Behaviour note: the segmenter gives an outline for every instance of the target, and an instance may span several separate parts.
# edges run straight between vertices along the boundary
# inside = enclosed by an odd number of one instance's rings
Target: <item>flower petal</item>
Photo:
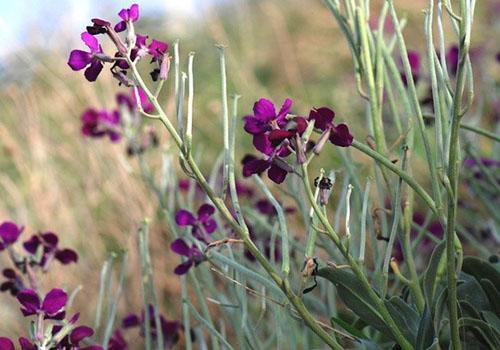
[[[58,313],[66,305],[67,301],[67,294],[63,290],[55,288],[50,291],[44,298],[42,306],[42,310],[48,314],[52,315]]]
[[[351,145],[353,140],[353,136],[350,133],[347,125],[342,123],[333,128],[330,137],[330,141],[334,144],[338,146],[345,147],[347,147]]]
[[[0,226],[0,238],[4,241],[2,242],[8,245],[9,244],[15,243],[22,232],[24,228],[19,228],[14,222],[6,221],[7,222],[3,222]]]
[[[100,50],[100,48],[99,43],[96,37],[87,32],[83,32],[81,35],[81,38],[82,40],[91,51],[93,53],[99,52]]]
[[[171,243],[171,250],[180,255],[188,257],[191,255],[191,248],[186,244],[184,240],[179,238],[180,239],[177,239]]]
[[[138,4],[134,4],[130,7],[129,12],[129,20],[132,22],[134,22],[138,20],[139,18],[139,6]]]
[[[273,119],[276,117],[276,113],[274,105],[270,100],[264,98],[260,98],[254,105],[253,110],[255,118],[256,118],[262,121],[268,121]]]
[[[127,27],[127,25],[125,21],[121,21],[117,23],[114,28],[115,32],[117,32],[117,33],[125,31]]]
[[[203,221],[203,219],[207,218],[212,215],[213,215],[215,211],[215,207],[214,207],[211,205],[206,203],[202,205],[201,205],[197,212],[199,221]]]
[[[196,224],[196,220],[192,213],[184,209],[179,209],[181,210],[178,210],[175,217],[177,225],[181,226],[185,226],[190,225],[192,226]]]
[[[86,67],[91,62],[92,58],[92,54],[81,50],[72,50],[69,57],[68,61],[68,65],[75,71],[81,70],[82,69]]]
[[[122,322],[122,326],[123,328],[127,328],[136,327],[140,325],[140,320],[138,316],[134,314],[130,314],[123,318]]]
[[[37,348],[34,344],[33,345],[29,339],[22,337],[19,338],[19,343],[21,346],[21,350],[37,350]]]
[[[285,179],[287,175],[287,171],[284,170],[276,165],[272,164],[268,171],[268,177],[274,182],[278,184],[281,184]]]
[[[289,112],[292,106],[293,102],[290,98],[286,98],[283,103],[277,116],[279,120],[280,119],[284,119]]]
[[[15,348],[13,342],[9,339],[5,337],[0,337],[0,349],[5,350],[15,350]]]
[[[253,140],[252,142],[256,149],[264,154],[269,155],[271,155],[273,151],[273,148],[270,140],[268,135],[263,133],[259,133],[261,134],[256,134],[253,136]]]
[[[203,225],[207,234],[212,234],[217,228],[217,224],[215,220],[213,219],[208,219],[203,222]]]
[[[32,289],[24,289],[18,293],[17,298],[20,303],[23,307],[27,313],[28,315],[36,313],[40,308],[40,300],[38,294]],[[23,313],[24,315],[24,310]]]
[[[71,344],[76,347],[79,343],[79,342],[88,337],[91,337],[94,333],[93,329],[87,326],[78,326],[71,332],[70,337]]]
[[[243,175],[244,177],[248,177],[254,174],[260,174],[270,167],[270,163],[268,161],[260,159],[255,158],[245,162],[243,165]]]
[[[70,249],[64,249],[62,250],[58,250],[55,255],[55,258],[58,260],[64,265],[72,263],[76,263],[78,260],[78,256],[77,254],[74,250]]]
[[[103,68],[103,64],[99,61],[97,60],[93,60],[90,66],[85,70],[84,74],[87,80],[91,82],[95,81]]]
[[[190,258],[183,263],[179,264],[174,270],[174,273],[178,275],[182,275],[187,273],[190,268],[192,267],[193,263],[193,262]]]
[[[315,122],[315,128],[317,128],[324,131],[325,130],[330,126],[335,116],[335,112],[329,108],[327,107],[321,107],[316,109],[312,109],[309,114],[309,120],[314,120]]]
[[[40,244],[41,243],[39,238],[37,235],[33,235],[31,238],[23,243],[23,248],[24,246],[25,250],[32,254],[35,254]]]
[[[244,126],[244,130],[248,133],[253,135],[263,133],[268,130],[269,126],[268,128],[267,122],[261,120],[253,116],[245,116],[244,118],[243,116]]]

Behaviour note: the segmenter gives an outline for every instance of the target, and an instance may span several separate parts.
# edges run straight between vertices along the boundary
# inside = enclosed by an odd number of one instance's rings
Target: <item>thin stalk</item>
[[[461,106],[465,82],[465,65],[469,51],[470,39],[470,30],[471,14],[468,0],[460,0],[460,14],[462,18],[459,27],[459,60],[455,90],[453,98],[453,108],[451,118],[450,145],[449,152],[448,177],[451,184],[452,193],[448,195],[448,206],[446,232],[446,252],[447,280],[450,324],[451,334],[451,342],[453,350],[460,350],[461,348],[458,319],[456,258],[455,239],[456,235],[455,230],[457,212],[459,169],[459,134],[461,114]]]
[[[358,259],[361,265],[363,265],[365,257],[366,241],[366,221],[368,206],[371,181],[368,177],[365,187],[363,199],[362,210],[360,232],[361,237],[360,240],[359,254]]]
[[[230,155],[229,144],[229,116],[227,94],[227,83],[226,70],[224,50],[224,46],[220,45],[216,46],[219,51],[219,56],[221,76],[221,98],[222,108],[223,130],[224,154],[223,179],[221,194],[222,199],[226,197],[226,193],[229,180],[228,176],[229,170],[229,159]]]

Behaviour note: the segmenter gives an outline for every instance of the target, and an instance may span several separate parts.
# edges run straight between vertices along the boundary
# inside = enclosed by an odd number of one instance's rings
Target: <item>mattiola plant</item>
[[[160,313],[164,302],[157,297],[149,249],[148,219],[142,223],[137,237],[141,260],[143,309],[116,322],[118,302],[124,290],[125,257],[124,253],[119,285],[103,321],[104,300],[110,284],[113,256],[103,265],[95,325],[102,349],[126,349],[137,327],[143,349],[163,349],[181,341],[185,348],[240,349],[380,348],[423,349],[500,348],[500,275],[493,245],[479,242],[480,227],[470,226],[465,218],[468,214],[474,223],[491,221],[490,232],[498,229],[499,161],[479,156],[470,140],[473,133],[494,144],[500,141],[498,134],[463,122],[464,116],[473,110],[473,69],[469,51],[475,0],[427,1],[424,26],[426,53],[409,50],[402,34],[406,22],[398,16],[392,0],[383,2],[378,19],[370,15],[370,1],[325,0],[351,51],[358,99],[366,104],[366,133],[353,136],[345,116],[337,115],[331,106],[312,106],[305,110],[294,109],[292,97],[276,105],[278,99],[262,97],[239,120],[238,95],[233,95],[229,111],[224,46],[217,46],[220,60],[223,150],[210,171],[201,170],[193,133],[194,111],[194,52],[188,55],[187,73],[182,71],[178,40],[173,45],[173,75],[168,43],[136,33],[140,15],[137,3],[119,12],[120,21],[116,24],[96,18],[81,36],[88,50],[72,50],[67,64],[75,71],[84,70],[85,79],[94,82],[106,66],[125,90],[118,93],[116,110],[88,109],[82,113],[82,135],[114,142],[125,141],[128,155],[137,157],[142,177],[158,199],[162,219],[169,228],[170,249],[181,257],[181,263],[160,271],[179,275],[181,287],[180,309],[167,312],[182,315],[182,321],[170,321]],[[18,297],[23,314],[34,319],[29,338],[20,338],[22,349],[85,348],[78,344],[94,334],[92,330],[75,326],[78,316],[65,320],[66,293],[58,288],[41,294],[32,275],[33,265],[43,271],[54,258],[64,264],[77,260],[74,252],[58,248],[56,239],[49,233],[36,235],[23,246],[33,257],[20,259],[11,248],[22,230],[12,223],[2,225],[0,248],[8,250],[17,268],[4,271],[5,281],[2,287]],[[162,166],[158,175],[147,162],[161,141],[148,119],[161,122],[169,135],[168,147],[162,147]],[[236,173],[236,135],[245,130],[256,151],[241,157],[241,179]],[[460,176],[486,212],[487,218],[460,202]],[[172,82],[175,101],[175,117],[169,117],[159,96],[166,81]],[[341,157],[342,169],[317,169],[333,152]],[[368,178],[355,157],[361,154],[374,160]],[[104,52],[99,40],[110,39],[117,52]],[[443,28],[446,17],[456,38],[446,40]],[[0,337],[1,348],[14,349],[12,341]],[[179,178],[173,158],[177,158],[186,178]],[[463,241],[476,257],[464,256]],[[149,67],[149,76],[142,76],[138,66]],[[416,167],[427,178],[415,178]],[[423,154],[425,170],[419,164],[419,154]],[[385,32],[389,20],[393,29]],[[377,196],[371,195],[374,182]]]

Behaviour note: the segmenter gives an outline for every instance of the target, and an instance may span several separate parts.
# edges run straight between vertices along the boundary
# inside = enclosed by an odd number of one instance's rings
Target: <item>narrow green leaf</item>
[[[439,244],[435,247],[425,273],[423,287],[425,299],[428,307],[432,310],[434,310],[433,301],[436,288],[436,278],[439,265],[445,251],[445,241]]]

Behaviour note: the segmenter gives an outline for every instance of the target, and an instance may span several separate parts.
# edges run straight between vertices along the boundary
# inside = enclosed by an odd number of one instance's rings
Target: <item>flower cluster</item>
[[[148,36],[138,34],[134,34],[133,23],[139,19],[139,5],[133,4],[130,8],[122,9],[118,14],[121,20],[113,26],[110,22],[105,20],[96,18],[92,20],[92,25],[87,27],[87,30],[81,34],[81,38],[84,44],[88,47],[88,51],[78,49],[72,50],[69,56],[68,64],[73,70],[77,71],[85,69],[84,74],[87,80],[92,82],[96,80],[103,69],[106,62],[112,64],[110,70],[113,76],[122,84],[128,86],[133,86],[132,81],[127,77],[127,73],[130,68],[130,64],[148,56],[151,57],[151,62],[155,64],[151,74],[154,80],[161,79],[166,79],[170,63],[170,58],[167,52],[168,48],[168,44],[159,40],[153,39],[148,43]],[[117,51],[113,55],[109,55],[104,52],[100,43],[96,37],[103,34],[107,36],[113,42]],[[128,30],[124,41],[118,33]],[[129,51],[131,56],[127,56]]]
[[[120,329],[116,329],[113,333],[108,346],[108,350],[127,350],[129,345],[124,336],[124,332],[135,328],[139,328],[139,335],[144,338],[146,330],[146,325],[149,325],[151,338],[156,341],[160,331],[163,338],[165,348],[171,348],[178,342],[184,329],[180,321],[174,320],[169,320],[164,316],[160,314],[159,317],[160,324],[158,330],[157,326],[155,314],[156,311],[153,305],[149,305],[148,310],[148,316],[143,310],[140,315],[137,315],[132,313],[125,316],[122,320]]]
[[[293,103],[291,99],[286,99],[277,113],[273,103],[269,100],[263,98],[254,103],[253,115],[248,115],[243,118],[245,131],[253,136],[253,144],[256,149],[263,154],[263,158],[247,154],[243,159],[243,175],[247,177],[253,174],[262,174],[265,170],[272,181],[279,184],[285,180],[288,173],[294,172],[294,167],[285,159],[294,152],[298,164],[306,163],[306,153],[311,150],[307,146],[308,139],[303,139],[309,123],[314,123],[314,128],[321,134],[314,152],[319,152],[327,140],[338,146],[347,147],[351,145],[353,138],[346,124],[333,124],[335,113],[330,109],[326,107],[311,110],[308,118],[289,114]]]
[[[74,250],[67,248],[60,248],[58,236],[52,232],[38,233],[33,235],[27,240],[22,243],[23,250],[28,255],[23,255],[13,247],[18,241],[24,229],[12,221],[7,221],[0,224],[0,251],[7,250],[12,261],[13,267],[3,269],[2,274],[5,279],[0,285],[0,291],[5,292],[10,292],[14,297],[25,288],[27,280],[34,284],[35,279],[36,268],[43,272],[47,272],[54,259],[64,265],[78,262],[78,255]]]

